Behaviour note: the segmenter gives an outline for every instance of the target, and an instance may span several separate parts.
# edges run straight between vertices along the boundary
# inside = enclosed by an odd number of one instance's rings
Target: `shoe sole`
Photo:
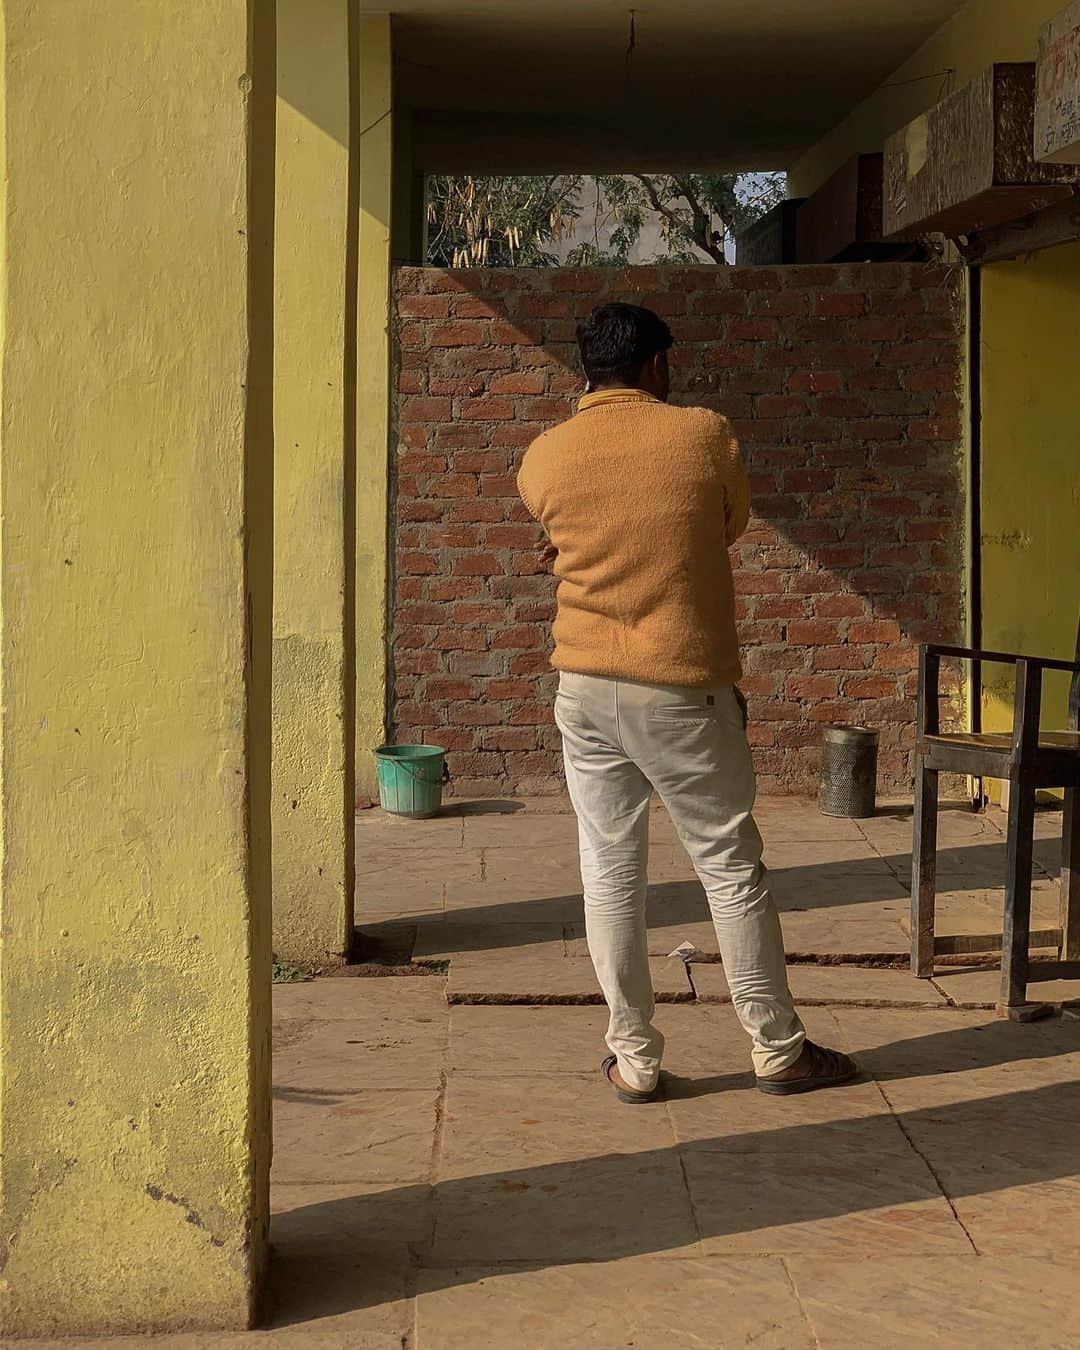
[[[795,1095],[821,1089],[843,1085],[851,1082],[859,1076],[858,1068],[842,1076],[819,1077],[791,1080],[787,1082],[771,1083],[760,1080],[755,1081],[758,1090],[767,1095]]]

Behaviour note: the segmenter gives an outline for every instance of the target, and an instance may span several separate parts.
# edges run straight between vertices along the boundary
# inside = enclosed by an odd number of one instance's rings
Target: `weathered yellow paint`
[[[353,858],[353,711],[354,648],[349,612],[353,603],[351,541],[355,425],[346,378],[346,321],[350,251],[349,146],[350,74],[349,0],[277,0],[277,85],[275,341],[275,502],[273,803],[274,949],[280,958],[319,963],[347,952],[352,928]]]
[[[6,0],[3,6],[2,395],[0,410],[2,481],[2,953],[0,973],[2,1316],[6,1336],[247,1324],[266,1250],[269,1137],[268,1031],[269,955],[267,712],[269,520],[265,482],[273,457],[256,405],[269,402],[269,356],[259,298],[270,259],[261,209],[267,198],[262,58],[266,7],[241,0],[87,0],[75,5]]]
[[[982,282],[982,454],[981,458],[982,630],[985,647],[1071,659],[1075,648],[1080,574],[1080,446],[1075,417],[1076,341],[1080,325],[1080,243],[985,267]],[[1012,679],[1006,668],[988,666],[982,704],[986,729],[1008,728],[1012,722]],[[1068,681],[1064,675],[1048,673],[1045,679],[1043,726],[1064,726]]]
[[[392,97],[390,16],[378,15],[360,18],[358,147],[360,177],[357,321],[356,530],[356,791],[365,797],[377,793],[373,749],[384,740],[386,721],[386,671],[388,555],[389,347],[390,229],[392,193]]]
[[[934,34],[872,94],[807,152],[789,171],[789,190],[792,196],[809,195],[853,154],[880,151],[886,138],[938,102],[947,93],[962,87],[993,62],[1035,60],[1039,29],[1064,6],[1064,0],[971,0]]]

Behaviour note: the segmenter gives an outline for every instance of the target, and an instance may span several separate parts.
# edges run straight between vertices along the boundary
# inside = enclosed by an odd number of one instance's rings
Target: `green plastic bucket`
[[[442,787],[450,778],[444,759],[445,751],[442,747],[427,745],[383,745],[375,751],[381,807],[389,813],[415,818],[427,818],[438,812],[442,803]]]

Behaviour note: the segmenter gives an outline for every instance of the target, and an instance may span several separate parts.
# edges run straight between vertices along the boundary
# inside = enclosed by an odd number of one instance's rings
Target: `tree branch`
[[[673,180],[680,192],[686,199],[690,207],[692,218],[692,231],[694,242],[718,264],[723,265],[727,262],[722,243],[717,244],[712,230],[710,214],[701,203],[691,183],[685,179],[673,174]],[[718,212],[725,225],[730,225],[722,213]]]

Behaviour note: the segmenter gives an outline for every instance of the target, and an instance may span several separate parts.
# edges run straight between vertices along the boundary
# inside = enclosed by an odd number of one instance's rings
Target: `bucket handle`
[[[403,770],[415,781],[425,783],[431,782],[423,777],[422,773],[419,773],[412,768],[406,760],[400,759],[396,759],[393,761],[396,767]],[[440,784],[445,785],[451,781],[451,775],[448,766],[444,763]]]

